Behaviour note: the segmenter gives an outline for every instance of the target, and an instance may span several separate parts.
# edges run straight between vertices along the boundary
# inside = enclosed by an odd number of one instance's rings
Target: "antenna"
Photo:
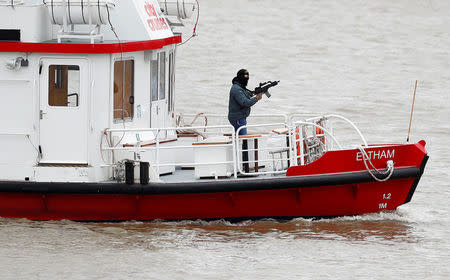
[[[412,105],[410,117],[408,132],[408,134],[406,142],[409,142],[410,132],[412,119],[414,110],[414,106],[415,102],[416,92],[418,82],[416,79],[415,84],[414,93]]]

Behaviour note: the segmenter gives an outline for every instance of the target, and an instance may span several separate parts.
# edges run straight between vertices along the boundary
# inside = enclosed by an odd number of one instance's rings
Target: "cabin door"
[[[80,164],[87,164],[87,104],[88,106],[87,97],[89,86],[88,64],[87,60],[79,59],[41,59],[40,80],[40,146],[42,150],[42,156],[41,163],[57,163]]]
[[[156,128],[161,128],[166,127],[166,122],[168,114],[168,105],[167,90],[166,83],[167,85],[166,64],[166,56],[164,52],[158,54],[158,59],[151,61],[151,115],[151,127]],[[167,134],[164,131],[163,134]]]

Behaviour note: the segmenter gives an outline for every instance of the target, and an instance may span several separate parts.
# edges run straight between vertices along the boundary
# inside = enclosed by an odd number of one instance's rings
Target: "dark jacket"
[[[251,97],[247,89],[243,87],[238,83],[234,83],[230,90],[229,101],[229,109],[228,118],[230,121],[237,120],[248,117],[250,113],[250,107],[254,105],[258,101],[255,97]]]

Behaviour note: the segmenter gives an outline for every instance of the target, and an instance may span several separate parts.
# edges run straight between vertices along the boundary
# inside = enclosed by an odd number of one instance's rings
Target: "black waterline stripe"
[[[176,183],[151,183],[147,185],[133,184],[135,185],[128,185],[124,183],[69,183],[47,182],[18,182],[8,181],[0,182],[0,192],[19,193],[64,194],[131,194],[136,195],[145,194],[149,195],[172,194],[183,194],[206,193],[225,192],[248,191],[299,188],[338,185],[351,184],[367,182],[375,182],[367,171],[359,171],[357,172],[341,173],[314,175],[298,176],[264,179],[254,179],[194,182]],[[396,168],[392,175],[391,179],[411,178],[420,176],[421,169],[415,167]]]

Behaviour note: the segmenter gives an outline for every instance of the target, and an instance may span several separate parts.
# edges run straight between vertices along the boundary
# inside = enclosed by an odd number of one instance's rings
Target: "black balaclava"
[[[237,82],[238,83],[244,87],[246,87],[248,83],[249,77],[248,78],[249,73],[246,69],[242,69],[238,71],[236,77],[232,79],[234,80],[232,82],[233,84]],[[247,75],[247,77],[244,77],[244,75]]]

